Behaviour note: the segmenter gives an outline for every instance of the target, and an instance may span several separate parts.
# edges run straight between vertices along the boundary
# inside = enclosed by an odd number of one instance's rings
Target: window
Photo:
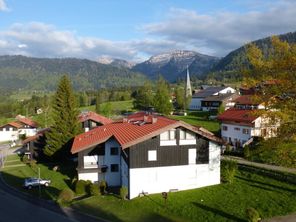
[[[119,170],[119,165],[117,164],[111,164],[111,172],[118,172]]]
[[[176,132],[175,134],[176,130],[174,129],[172,130],[170,130],[160,134],[160,140],[162,141],[175,140],[176,138]]]
[[[118,155],[119,154],[119,150],[118,147],[111,147],[110,150],[110,155]]]
[[[155,150],[149,150],[148,153],[148,161],[156,161],[157,159],[157,151]]]
[[[225,131],[229,130],[228,129],[228,127],[226,126],[222,126],[222,130]]]
[[[195,134],[191,132],[184,130],[180,130],[180,140],[191,140],[195,139]]]
[[[240,131],[240,128],[239,127],[235,127],[234,130],[239,131]]]
[[[242,132],[244,134],[249,134],[249,129],[243,129]]]

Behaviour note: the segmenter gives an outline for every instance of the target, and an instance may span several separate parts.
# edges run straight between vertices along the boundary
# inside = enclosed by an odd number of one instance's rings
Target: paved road
[[[290,173],[295,173],[296,175],[296,169],[294,168],[289,168],[278,166],[266,164],[253,162],[251,161],[246,160],[242,158],[233,156],[224,156],[221,158],[225,159],[229,159],[234,160],[241,164],[246,165],[253,166],[266,169],[278,171]]]
[[[95,222],[107,222],[97,218],[80,213],[70,208],[61,208],[53,203],[30,196],[6,185],[1,176],[1,171],[0,173],[0,222],[17,222],[21,221],[40,222],[68,222],[72,221]]]

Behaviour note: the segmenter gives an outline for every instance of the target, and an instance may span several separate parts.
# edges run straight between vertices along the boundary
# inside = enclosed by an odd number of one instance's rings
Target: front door
[[[188,149],[188,164],[196,164],[196,148],[190,148],[192,149]]]

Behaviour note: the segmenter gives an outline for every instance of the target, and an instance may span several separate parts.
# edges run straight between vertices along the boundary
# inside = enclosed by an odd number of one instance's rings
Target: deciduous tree
[[[278,119],[281,121],[280,134],[279,138],[287,139],[292,138],[296,141],[296,64],[296,44],[289,44],[280,40],[277,36],[271,38],[272,47],[267,54],[263,54],[261,50],[254,45],[250,45],[247,49],[247,56],[251,65],[245,73],[245,80],[248,85],[257,89],[258,91],[256,98],[259,102],[263,102],[268,105],[269,110],[274,110],[274,112],[265,112],[273,119]]]
[[[162,114],[168,115],[172,110],[172,104],[170,100],[171,100],[170,91],[168,83],[160,76],[157,83],[156,89],[156,93],[154,97],[154,105],[156,109],[159,113],[164,113]]]

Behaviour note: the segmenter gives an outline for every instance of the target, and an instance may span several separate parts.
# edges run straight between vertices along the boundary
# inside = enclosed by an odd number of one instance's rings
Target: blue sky
[[[218,56],[224,56],[232,50],[247,42],[271,35],[296,31],[296,0],[212,0],[208,1],[200,0],[148,0],[144,1],[138,0],[49,0],[0,0],[0,54],[19,54],[37,57],[75,57],[86,58],[94,60],[112,57],[135,61],[141,61],[153,55],[178,49],[184,49],[197,51],[201,53]]]

